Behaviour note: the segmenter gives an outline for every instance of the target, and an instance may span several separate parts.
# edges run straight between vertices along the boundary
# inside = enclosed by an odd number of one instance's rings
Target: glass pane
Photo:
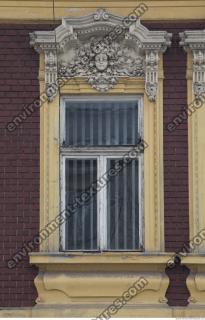
[[[66,206],[71,206],[78,199],[77,203],[79,204],[74,213],[74,214],[69,217],[66,222],[66,250],[97,250],[97,195],[92,195],[85,198],[85,194],[81,199],[81,196],[84,192],[89,190],[90,186],[97,180],[97,159],[66,159],[65,171],[66,179]]]
[[[113,250],[132,250],[139,249],[139,205],[138,182],[138,160],[132,160],[132,162],[123,167],[123,159],[108,159],[108,172],[112,169],[117,173],[113,176],[113,170],[108,184],[107,195],[108,200],[107,203],[108,239],[108,249]]]
[[[91,146],[95,145],[99,146],[128,145],[137,145],[139,137],[138,128],[138,105],[137,101],[108,101],[92,101],[88,102],[80,101],[72,101],[66,102],[66,109],[65,113],[66,121],[66,131],[65,146],[85,146],[89,145]]]

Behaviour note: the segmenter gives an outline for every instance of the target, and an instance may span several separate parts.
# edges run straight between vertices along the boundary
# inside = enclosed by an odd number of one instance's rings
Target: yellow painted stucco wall
[[[148,0],[143,2],[150,8],[143,17],[143,20],[195,20],[204,19],[205,2],[202,0],[190,0],[184,1],[168,0],[170,1],[162,0]],[[55,18],[61,20],[62,17],[69,16],[73,17],[82,16],[94,11],[98,7],[103,7],[108,9],[111,13],[124,16],[128,15],[141,1],[107,0],[101,1],[97,0],[83,1],[63,1],[55,0]],[[30,0],[24,1],[0,1],[0,17],[1,21],[11,20],[22,21],[20,20],[35,21],[33,20],[40,21],[53,20],[53,1],[50,0],[46,1],[34,1]]]

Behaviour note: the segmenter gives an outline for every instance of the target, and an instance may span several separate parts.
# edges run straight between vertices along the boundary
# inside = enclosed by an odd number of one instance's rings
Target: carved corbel
[[[205,93],[205,49],[203,50],[193,50],[193,90],[196,98],[199,98],[202,93]]]
[[[197,30],[195,31],[186,31],[182,33],[180,33],[181,40],[180,45],[183,46],[184,50],[187,52],[192,52],[192,56],[193,76],[192,75],[193,82],[193,92],[195,96],[196,99],[199,99],[201,95],[205,93],[205,30]]]
[[[145,63],[146,67],[145,89],[147,95],[150,101],[155,101],[156,99],[158,83],[158,63],[159,59],[158,52],[153,50],[147,50],[146,53]]]
[[[188,299],[189,304],[190,306],[195,305],[203,305],[204,307],[205,301],[205,275],[204,264],[203,267],[202,267],[195,265],[188,265],[188,266],[190,269],[190,273],[187,279],[187,286],[189,290],[190,294],[190,296]]]
[[[45,86],[46,94],[48,98],[48,102],[49,100],[50,102],[57,93],[58,88],[53,86],[53,84],[56,84],[57,78],[57,52],[55,48],[53,49],[46,49],[45,52]]]

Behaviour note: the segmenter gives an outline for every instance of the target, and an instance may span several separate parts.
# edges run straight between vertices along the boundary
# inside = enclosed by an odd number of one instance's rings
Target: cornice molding
[[[95,12],[87,16],[78,18],[62,18],[62,24],[53,31],[37,31],[30,34],[30,43],[38,53],[44,53],[45,57],[45,79],[47,94],[50,101],[53,97],[54,86],[58,83],[58,79],[67,79],[75,77],[85,77],[90,85],[95,89],[101,92],[107,92],[115,85],[120,77],[124,77],[141,78],[145,79],[145,91],[150,101],[155,101],[157,95],[159,54],[165,52],[166,48],[171,44],[171,34],[164,31],[150,31],[141,24],[139,19],[131,24],[124,18],[108,13],[104,8],[98,8]],[[128,23],[130,27],[125,27]]]

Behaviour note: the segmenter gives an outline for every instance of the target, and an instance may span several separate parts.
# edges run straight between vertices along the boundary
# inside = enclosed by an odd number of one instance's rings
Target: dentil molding
[[[139,19],[126,28],[123,18],[110,14],[104,9],[100,8],[95,12],[85,17],[75,18],[62,18],[62,24],[53,31],[37,31],[30,34],[30,43],[35,49],[39,53],[43,52],[45,56],[45,83],[48,100],[52,100],[54,95],[53,88],[59,85],[59,79],[69,79],[75,77],[81,77],[86,78],[91,87],[100,92],[107,92],[115,85],[120,77],[128,77],[145,79],[145,91],[150,101],[155,101],[157,95],[159,54],[164,52],[171,42],[171,34],[164,31],[150,31],[141,24]]]

